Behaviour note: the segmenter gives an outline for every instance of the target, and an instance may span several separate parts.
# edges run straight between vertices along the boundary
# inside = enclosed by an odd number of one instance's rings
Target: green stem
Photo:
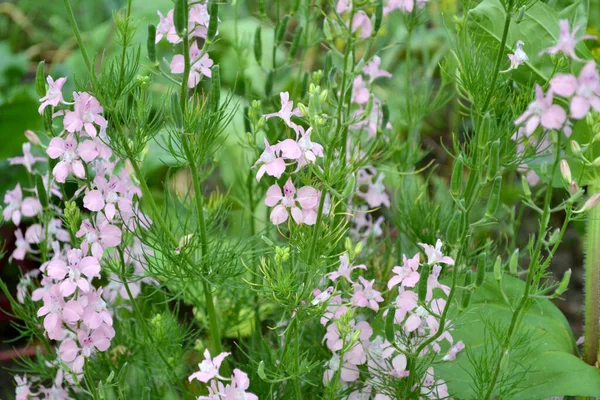
[[[487,110],[493,94],[498,76],[499,75],[500,65],[505,51],[505,47],[512,16],[510,11],[512,7],[512,3],[511,1],[506,10],[506,16],[504,26],[503,34],[498,52],[494,69],[494,73],[492,79],[488,94],[485,100],[481,113],[484,114]]]
[[[596,206],[587,214],[587,233],[585,247],[585,308],[584,353],[583,358],[585,362],[591,365],[595,364],[597,360],[598,346],[600,295],[600,207]],[[589,193],[593,194],[600,191],[600,184],[596,183],[588,187]]]
[[[348,61],[350,54],[352,51],[354,34],[352,32],[352,22],[350,22],[349,35],[348,42],[345,50],[343,62],[343,69],[341,87],[340,95],[341,97],[338,102],[337,119],[337,125],[338,132],[336,136],[340,134],[342,135],[341,139],[340,160],[345,163],[346,158],[346,153],[348,132],[348,128],[345,124],[343,117],[344,102],[347,97],[346,90],[348,70]],[[356,7],[352,6],[349,21],[353,21]]]

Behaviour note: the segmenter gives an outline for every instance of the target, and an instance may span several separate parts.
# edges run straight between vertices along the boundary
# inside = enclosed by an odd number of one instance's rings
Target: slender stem
[[[344,123],[343,116],[344,102],[347,97],[346,92],[348,69],[348,61],[350,54],[352,51],[354,34],[352,32],[352,22],[354,18],[355,11],[355,7],[352,5],[349,21],[350,21],[349,36],[344,55],[343,64],[343,69],[341,87],[340,96],[341,96],[338,102],[337,119],[337,129],[338,131],[336,136],[340,134],[342,135],[341,139],[340,160],[346,160],[346,154],[348,130]]]
[[[503,33],[495,64],[494,71],[488,94],[485,100],[481,113],[483,114],[486,112],[492,97],[493,93],[495,89],[496,82],[499,74],[500,66],[505,50],[506,43],[512,15],[511,16],[512,2],[510,2],[506,9],[506,15]]]
[[[600,207],[596,206],[587,214],[587,233],[585,247],[586,254],[585,263],[585,308],[584,353],[583,358],[585,362],[591,365],[595,364],[597,360],[598,346],[600,293]],[[589,185],[589,193],[593,194],[600,191],[600,184]]]

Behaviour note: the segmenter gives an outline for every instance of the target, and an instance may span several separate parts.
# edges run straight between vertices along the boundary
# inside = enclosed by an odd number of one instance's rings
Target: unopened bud
[[[564,159],[563,158],[560,162],[560,169],[562,177],[564,181],[567,185],[570,185],[572,180],[572,176],[570,168],[568,162]]]
[[[560,229],[556,228],[549,237],[548,240],[548,244],[551,246],[555,244],[558,240],[560,235]]]
[[[35,145],[40,145],[41,143],[39,137],[31,130],[26,130],[24,133],[25,136],[29,142]]]
[[[495,262],[493,269],[495,279],[499,282],[502,280],[502,261],[500,256],[498,256]]]
[[[579,187],[576,181],[574,180],[572,180],[569,185],[569,190],[571,194],[574,194],[578,192],[579,191]]]
[[[572,273],[571,269],[568,269],[563,276],[563,277],[558,287],[553,295],[557,297],[561,295],[567,290],[570,279]]]
[[[455,159],[452,171],[451,180],[451,194],[456,197],[460,194],[462,181],[463,169],[463,159],[461,154]]]
[[[525,175],[521,175],[521,181],[522,187],[524,194],[526,197],[530,197],[531,195],[531,190],[529,184]]]
[[[319,97],[321,102],[322,103],[326,102],[328,94],[328,91],[326,89],[321,92]]]
[[[509,263],[509,270],[511,274],[516,275],[518,271],[518,269],[519,249],[516,249],[512,254]]]
[[[594,208],[600,201],[600,191],[589,198],[579,210],[575,211],[575,213],[579,213],[586,212]]]
[[[600,157],[598,157],[592,161],[592,165],[595,167],[600,167]]]
[[[576,155],[580,155],[582,152],[581,147],[577,141],[571,140],[570,143],[571,151]]]

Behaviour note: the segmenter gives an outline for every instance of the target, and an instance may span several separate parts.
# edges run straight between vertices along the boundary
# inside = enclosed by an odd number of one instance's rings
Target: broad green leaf
[[[519,385],[515,399],[543,399],[555,396],[600,396],[600,372],[595,368],[586,364],[576,354],[576,347],[573,335],[566,319],[559,310],[548,300],[538,300],[530,307],[522,318],[520,330],[530,338],[529,349],[524,358],[516,360],[509,359],[508,368],[515,368],[519,365],[530,369]],[[476,358],[484,354],[484,339],[490,324],[501,327],[504,331],[508,328],[512,314],[492,276],[488,276],[483,286],[475,291],[469,308],[454,321],[456,328],[452,335],[456,341],[462,340],[473,353]],[[461,352],[455,361],[442,363],[436,367],[436,373],[447,382],[451,394],[460,399],[472,399],[477,397],[472,388],[474,371],[466,352]],[[524,281],[504,275],[503,279],[505,291],[509,299],[519,299],[524,289]]]

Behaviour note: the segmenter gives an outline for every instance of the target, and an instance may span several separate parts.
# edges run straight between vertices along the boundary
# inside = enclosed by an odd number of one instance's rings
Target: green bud
[[[289,22],[289,15],[285,15],[277,25],[276,34],[276,38],[275,36],[276,42],[276,46],[280,45],[282,41],[287,28],[288,20]]]
[[[352,254],[353,249],[352,242],[351,238],[347,236],[344,242],[344,247],[346,251],[350,254]]]
[[[525,176],[526,175],[521,175],[521,181],[522,187],[524,194],[526,197],[530,197],[531,195],[531,190],[528,182]]]
[[[183,131],[184,122],[184,118],[182,112],[178,92],[173,92],[171,96],[171,114],[173,122],[176,128]]]
[[[571,269],[568,269],[563,276],[558,288],[556,290],[554,294],[554,297],[558,297],[560,296],[567,290],[570,279],[572,273]]]
[[[489,218],[493,217],[497,210],[500,202],[500,196],[502,181],[502,176],[497,176],[494,180],[492,188],[490,193],[486,211],[485,216]]]
[[[461,301],[460,311],[467,309],[471,299],[472,291],[471,289],[466,289],[463,293]],[[465,277],[463,285],[465,288],[469,288],[471,286],[472,282],[472,275],[471,271],[467,271],[465,275]]]
[[[382,111],[381,129],[384,130],[385,130],[388,124],[390,115],[389,112],[389,108],[387,104],[383,104],[381,109]]]
[[[337,85],[337,79],[336,79],[338,72],[338,68],[334,66],[333,66],[329,72],[328,76],[329,82],[327,83],[331,86],[329,87],[336,87]]]
[[[426,298],[427,290],[427,282],[431,271],[431,267],[427,264],[424,264],[420,272],[420,276],[418,284],[418,299],[420,303],[421,303],[425,302]]]
[[[377,0],[376,4],[375,15],[375,20],[373,32],[373,36],[375,36],[378,32],[382,24],[383,18],[383,0]]]
[[[324,72],[328,74],[333,66],[332,54],[329,50],[326,54],[324,68]]]
[[[44,97],[46,94],[46,80],[44,72],[44,67],[45,63],[44,61],[40,61],[37,67],[35,83],[36,83],[36,89],[37,93],[40,98]]]
[[[477,272],[476,270],[477,275],[476,276],[475,287],[481,287],[483,284],[485,279],[486,253],[480,253],[478,257],[477,264]]]
[[[560,232],[561,230],[557,228],[551,234],[548,239],[548,244],[551,246],[555,244],[558,240],[560,236]]]
[[[500,256],[499,255],[496,259],[493,269],[495,279],[499,282],[502,280],[502,261]]]
[[[361,253],[364,245],[363,246],[363,242],[358,242],[355,247],[354,249],[354,253],[357,255]]]
[[[296,31],[291,44],[289,52],[288,59],[290,61],[294,59],[297,53],[302,35],[303,31],[303,27],[299,26]]]
[[[307,117],[309,116],[309,112],[307,106],[302,103],[299,102],[297,105],[300,112],[303,116]]]
[[[495,140],[497,141],[492,142],[489,161],[488,166],[487,177],[487,181],[490,181],[495,178],[495,177],[498,172],[500,164],[500,140]]]
[[[342,199],[347,199],[354,194],[354,189],[356,181],[356,177],[355,174],[351,174],[349,177],[345,187],[342,193]]]
[[[462,183],[463,169],[464,165],[462,155],[461,153],[455,160],[453,166],[451,178],[451,192],[454,197],[458,197],[460,195]]]
[[[45,188],[43,182],[43,177],[39,175],[36,175],[36,189],[39,200],[44,210],[48,207],[48,196]]]
[[[265,84],[265,94],[268,98],[270,96],[272,91],[273,85],[274,75],[274,71],[272,70],[270,70]]]
[[[149,60],[153,63],[157,63],[156,52],[156,44],[155,46],[156,38],[156,28],[153,24],[149,24],[148,27],[147,50]]]
[[[220,105],[220,93],[221,89],[220,72],[220,68],[218,64],[215,64],[212,68],[212,77],[211,79],[212,83],[210,97],[210,102],[212,110],[215,112],[219,109]]]
[[[395,309],[393,306],[388,309],[388,313],[386,317],[385,324],[385,336],[388,342],[391,343],[395,343],[395,329],[394,325],[395,315]]]
[[[323,103],[327,101],[328,94],[328,90],[326,89],[322,91],[321,91],[319,95],[320,104],[321,103]]]
[[[177,36],[183,37],[185,33],[186,35],[187,29],[187,20],[188,4],[187,0],[176,0],[174,8],[174,25],[176,29]]]
[[[595,167],[600,167],[600,157],[595,158],[592,162],[592,165]]]
[[[582,154],[582,150],[581,147],[577,141],[573,140],[571,140],[570,143],[571,151],[576,155],[580,155]]]
[[[252,132],[251,123],[249,113],[249,107],[245,106],[243,110],[244,119],[243,117],[244,128],[245,132]]]
[[[261,26],[259,25],[256,29],[254,39],[254,55],[255,59],[259,66],[262,65],[262,47],[261,30]]]
[[[318,116],[321,112],[321,108],[319,92],[317,91],[312,91],[312,93],[309,98],[309,106],[308,104],[309,111],[309,115],[310,117],[314,117]]]
[[[331,27],[328,19],[326,18],[325,17],[323,24],[323,31],[326,39],[331,42],[333,39],[333,37]]]
[[[266,122],[266,121],[265,117],[264,117],[260,116],[262,117],[258,120],[256,127],[258,131],[259,130],[263,128]]]
[[[207,28],[206,43],[208,44],[212,43],[216,35],[218,27],[218,21],[219,7],[217,1],[213,0],[209,4],[209,17],[210,15],[208,30]]]
[[[268,379],[265,372],[265,368],[264,361],[261,360],[258,366],[257,373],[260,378],[267,383]]]
[[[75,202],[72,201],[65,204],[64,216],[66,224],[72,232],[76,232],[79,230],[81,221],[80,210]]]
[[[519,249],[515,249],[515,251],[513,252],[509,261],[509,270],[511,274],[516,275],[518,271],[519,251]]]

